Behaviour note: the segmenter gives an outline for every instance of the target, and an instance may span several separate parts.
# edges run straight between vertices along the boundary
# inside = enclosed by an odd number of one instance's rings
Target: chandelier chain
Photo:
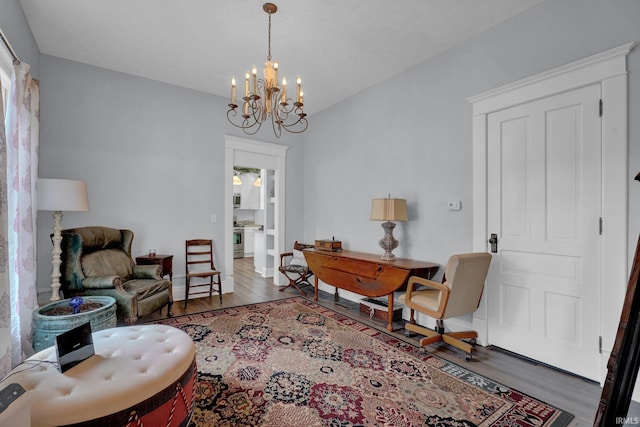
[[[272,13],[270,11],[268,14],[268,53],[267,60],[270,61],[271,61],[271,18]]]

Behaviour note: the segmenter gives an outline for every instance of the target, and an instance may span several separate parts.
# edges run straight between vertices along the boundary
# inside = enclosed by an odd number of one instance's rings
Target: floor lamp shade
[[[398,246],[398,242],[393,236],[393,230],[396,225],[391,221],[407,221],[406,199],[394,199],[390,198],[372,199],[372,206],[370,218],[372,220],[385,221],[382,225],[385,233],[383,238],[379,242],[380,247],[386,251],[381,258],[384,260],[391,261],[395,259],[395,255],[391,252]]]
[[[60,286],[61,244],[62,238],[61,234],[62,228],[62,211],[88,211],[88,200],[86,187],[86,183],[83,181],[60,179],[38,179],[38,210],[45,211],[54,211],[54,223],[52,259],[51,287],[52,293],[50,300],[53,301],[60,300],[59,290]]]
[[[86,186],[86,182],[82,181],[61,179],[39,179],[38,184],[38,210],[49,211],[89,211]]]

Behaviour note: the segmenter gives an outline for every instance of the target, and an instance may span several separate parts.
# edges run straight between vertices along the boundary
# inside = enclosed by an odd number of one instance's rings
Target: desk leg
[[[393,292],[388,295],[388,325],[387,327],[388,331],[393,332],[393,310],[394,294]]]
[[[314,276],[314,301],[318,301],[318,293],[319,285],[317,276]]]

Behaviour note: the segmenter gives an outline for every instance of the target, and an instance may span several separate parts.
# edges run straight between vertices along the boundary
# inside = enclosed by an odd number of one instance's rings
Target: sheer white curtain
[[[0,368],[5,373],[32,353],[31,319],[32,313],[37,307],[36,276],[36,239],[35,226],[37,207],[35,206],[38,165],[39,131],[39,86],[37,81],[31,77],[28,64],[20,62],[14,64],[5,119],[5,131],[6,139],[2,145],[6,148],[6,161],[0,164],[3,169],[4,188],[0,190],[6,198],[6,204],[0,199],[0,220],[7,221],[6,235],[2,235],[5,226],[0,227],[0,245],[3,240],[7,244],[2,247],[7,264],[9,297],[7,302],[5,282],[0,277],[0,342],[5,343],[4,337],[8,327],[10,331],[10,340],[6,348],[0,348]],[[6,319],[6,313],[10,313],[10,319]],[[5,270],[0,264],[0,273]]]
[[[0,136],[0,346],[0,378],[4,377],[12,368],[11,358],[11,316],[10,293],[8,269],[8,223],[7,200],[7,185],[6,140],[4,120],[4,103],[0,101]],[[2,80],[0,78],[0,94],[3,94]]]

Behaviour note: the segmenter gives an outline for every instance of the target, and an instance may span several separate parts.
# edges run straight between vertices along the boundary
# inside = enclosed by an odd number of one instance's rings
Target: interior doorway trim
[[[224,266],[225,277],[224,282],[225,291],[232,292],[234,288],[233,269],[233,182],[233,168],[239,158],[246,159],[251,157],[253,164],[242,165],[274,170],[276,177],[274,182],[276,198],[274,213],[274,221],[277,229],[274,241],[274,253],[280,253],[285,246],[285,212],[286,152],[289,148],[288,146],[233,136],[225,135],[225,178],[224,182],[225,190],[225,237]],[[274,275],[274,284],[278,284],[279,277]]]
[[[469,98],[473,108],[473,251],[489,251],[487,221],[488,216],[487,195],[487,148],[488,144],[487,121],[489,114],[513,106],[592,84],[601,84],[601,96],[604,107],[602,117],[602,175],[603,185],[602,216],[604,223],[602,238],[602,283],[606,285],[606,289],[601,289],[601,326],[603,367],[606,366],[614,342],[620,313],[624,299],[628,270],[628,123],[627,56],[634,46],[632,42],[542,73]],[[473,318],[473,325],[479,333],[479,342],[486,343],[487,335],[487,304],[484,300]]]

